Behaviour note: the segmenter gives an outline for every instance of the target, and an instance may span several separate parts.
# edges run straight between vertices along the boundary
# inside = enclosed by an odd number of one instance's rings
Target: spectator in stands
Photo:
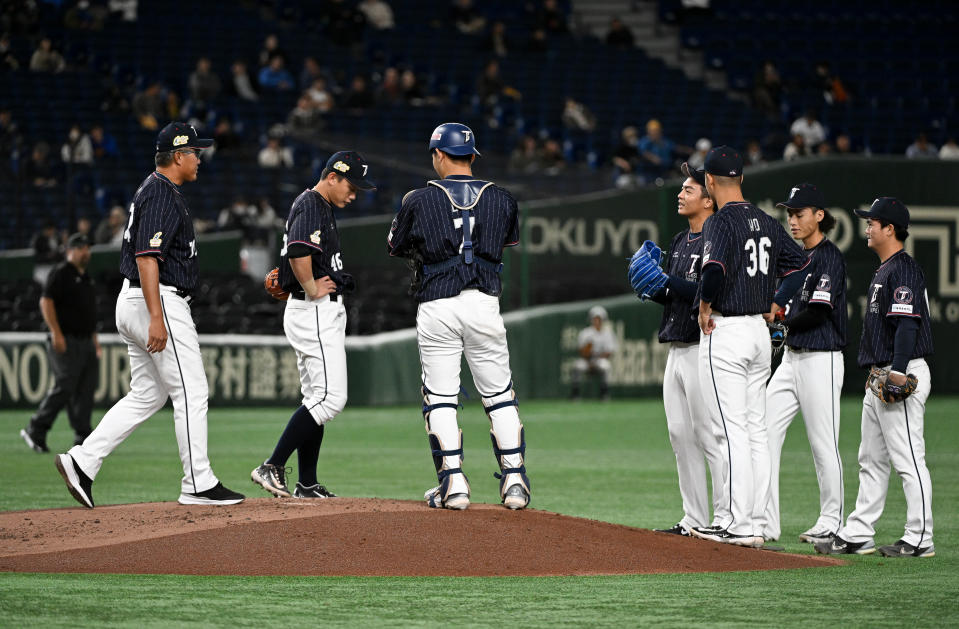
[[[357,6],[357,8],[365,17],[368,24],[375,30],[389,30],[395,28],[394,14],[389,4],[382,0],[361,0]]]
[[[231,66],[231,85],[233,94],[244,100],[254,102],[258,100],[258,94],[254,88],[253,81],[245,63],[241,60],[235,60]]]
[[[621,132],[621,142],[613,152],[612,161],[618,172],[616,182],[617,187],[624,188],[631,187],[639,183],[640,177],[639,170],[642,160],[638,145],[639,140],[638,131],[635,126],[627,126]]]
[[[568,96],[565,100],[564,109],[561,118],[565,127],[573,131],[591,132],[595,130],[597,121],[595,115],[583,104]]]
[[[76,233],[80,234],[86,238],[88,242],[92,244],[94,241],[92,230],[92,222],[87,216],[82,216],[77,219],[76,228]]]
[[[309,98],[314,108],[321,113],[327,113],[333,109],[334,105],[334,99],[332,94],[327,87],[327,82],[325,78],[321,77],[316,77],[305,93]]]
[[[545,52],[549,49],[546,31],[542,28],[531,31],[526,47],[527,51],[532,52]]]
[[[366,22],[366,16],[344,0],[328,0],[323,7],[321,21],[324,25],[324,31],[327,38],[337,45],[347,47],[357,44],[361,41]]]
[[[245,239],[250,246],[271,246],[276,233],[282,230],[285,224],[283,220],[278,218],[274,209],[266,197],[261,197],[250,213],[245,234]]]
[[[91,139],[88,134],[84,133],[78,123],[74,123],[69,132],[68,137],[61,148],[61,160],[65,163],[84,165],[92,165],[94,160],[94,153]]]
[[[282,57],[285,63],[288,57],[284,50],[280,47],[277,35],[271,33],[267,35],[264,41],[263,46],[258,54],[259,67],[264,67],[269,66],[274,57]]]
[[[939,154],[939,159],[950,160],[959,160],[959,148],[954,137],[949,137],[940,149]]]
[[[646,125],[646,135],[639,140],[638,149],[644,161],[644,170],[656,177],[665,176],[673,166],[673,155],[677,148],[674,142],[664,137],[661,124],[657,119],[650,119]]]
[[[357,111],[369,109],[375,105],[375,97],[369,86],[365,77],[361,75],[357,75],[352,78],[350,89],[343,102],[344,108]]]
[[[376,95],[376,100],[379,104],[386,105],[396,105],[405,101],[401,81],[401,76],[399,71],[394,67],[388,67],[384,72],[382,80],[377,88]]]
[[[11,49],[11,43],[9,35],[3,32],[0,36],[0,73],[7,71],[17,71],[20,67],[20,63]]]
[[[519,100],[519,92],[510,86],[505,85],[500,76],[500,67],[498,61],[490,59],[487,63],[477,81],[477,94],[482,104],[488,107],[497,104],[501,96],[505,96],[514,100]]]
[[[548,34],[562,34],[568,31],[566,16],[559,8],[556,0],[543,0],[542,4],[538,7],[534,7],[530,2],[527,6],[527,11],[532,13],[530,22],[533,30],[541,30]]]
[[[283,91],[291,90],[294,86],[294,79],[285,66],[284,56],[280,55],[275,55],[270,59],[269,63],[260,70],[258,77],[259,85],[264,89]]]
[[[815,85],[821,92],[824,102],[828,105],[846,103],[849,99],[849,95],[844,85],[838,76],[834,75],[831,70],[828,62],[820,61],[815,65],[813,81]]]
[[[920,132],[914,142],[906,149],[905,156],[908,158],[938,158],[939,152],[936,146],[928,141],[925,132]]]
[[[222,209],[218,216],[216,224],[218,230],[222,231],[235,230],[246,231],[250,222],[256,213],[256,208],[248,202],[241,193],[235,196],[231,205]]]
[[[843,155],[848,155],[853,153],[851,139],[846,133],[842,133],[835,137],[836,153]]]
[[[762,165],[766,163],[760,144],[757,140],[751,140],[747,142],[745,154],[745,164],[753,166]]]
[[[771,117],[779,116],[782,90],[782,82],[777,68],[772,60],[766,60],[754,79],[753,92],[753,106]]]
[[[485,28],[486,20],[484,16],[477,11],[473,4],[472,0],[454,0],[450,10],[450,21],[460,33],[473,35],[478,34]]]
[[[145,129],[153,131],[158,129],[160,121],[167,119],[165,104],[160,83],[155,81],[148,84],[145,89],[135,94],[132,103],[132,111],[141,126]]]
[[[816,156],[827,156],[832,154],[833,150],[832,145],[827,141],[822,141],[816,148]]]
[[[29,67],[31,71],[37,72],[58,73],[64,70],[66,65],[63,56],[53,48],[51,39],[47,37],[43,37],[40,42],[37,49],[32,54]]]
[[[50,154],[50,147],[44,142],[39,142],[34,145],[30,157],[22,167],[22,178],[33,186],[39,188],[49,188],[56,187],[58,184],[55,172],[55,168],[51,161]]]
[[[482,49],[497,57],[502,58],[507,56],[510,48],[506,32],[506,26],[504,22],[499,20],[492,23]]]
[[[292,168],[294,164],[293,153],[291,148],[282,145],[280,139],[276,137],[271,137],[267,140],[267,144],[260,151],[258,155],[258,164],[263,168],[269,169]]]
[[[304,60],[302,69],[299,76],[299,84],[302,90],[309,89],[317,79],[327,79],[327,73],[313,56],[307,56]]]
[[[631,48],[635,45],[634,37],[631,31],[622,21],[619,17],[613,17],[610,23],[609,30],[605,38],[605,42],[609,46],[620,49],[626,49]]]
[[[800,157],[808,155],[811,153],[808,146],[807,146],[803,135],[797,133],[793,135],[792,140],[786,145],[783,154],[783,161],[792,161]]]
[[[194,105],[203,108],[209,107],[218,97],[222,88],[220,78],[212,71],[210,58],[205,57],[200,57],[197,62],[195,71],[189,76],[188,81],[191,99]]]
[[[305,93],[300,96],[295,107],[289,112],[286,122],[288,130],[292,133],[298,135],[311,135],[317,132],[320,128],[322,122],[319,112],[308,95]]]
[[[67,9],[64,15],[64,24],[67,28],[75,30],[97,31],[101,31],[108,12],[106,8],[99,4],[92,6],[89,0],[79,0],[74,6]]]
[[[34,234],[31,243],[31,247],[34,252],[34,280],[42,285],[46,283],[47,276],[56,264],[63,259],[63,236],[59,233],[55,224],[52,220],[46,220],[40,231]]]
[[[118,147],[115,138],[111,135],[106,133],[102,125],[96,124],[90,128],[89,134],[94,160],[100,162],[107,160],[116,160],[119,156]]]
[[[694,152],[689,157],[687,162],[691,170],[698,170],[703,168],[706,155],[712,147],[711,141],[707,138],[703,137],[696,141]]]
[[[817,119],[816,112],[812,109],[807,109],[802,117],[795,120],[790,127],[790,132],[793,136],[798,135],[802,136],[805,150],[808,153],[814,150],[822,142],[826,139],[826,132],[823,126]]]
[[[13,158],[19,155],[23,140],[17,124],[13,119],[11,111],[7,109],[0,109],[0,180],[13,179]]]
[[[106,217],[101,221],[96,230],[95,235],[95,242],[98,244],[106,244],[118,246],[122,244],[127,220],[127,214],[121,205],[114,205]]]
[[[545,175],[556,176],[562,173],[566,166],[566,160],[559,142],[553,138],[549,138],[544,141],[540,150],[539,163]]]
[[[215,142],[214,146],[205,151],[204,161],[209,161],[211,158],[210,152],[215,149],[215,155],[231,155],[242,152],[242,141],[229,117],[223,116],[218,119],[214,128],[213,135]]]
[[[530,135],[524,135],[520,139],[517,145],[511,153],[508,164],[508,169],[511,174],[532,174],[540,171],[540,154],[536,139]]]
[[[407,68],[402,73],[400,79],[400,83],[404,98],[407,104],[411,106],[416,107],[423,105],[432,100],[428,97],[421,83],[415,73],[411,69]]]

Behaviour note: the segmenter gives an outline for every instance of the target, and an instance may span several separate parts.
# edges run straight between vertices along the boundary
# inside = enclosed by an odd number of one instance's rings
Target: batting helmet
[[[475,135],[468,126],[458,123],[444,123],[434,129],[429,145],[429,150],[438,149],[449,154],[459,156],[473,154],[480,156],[480,152],[475,147]]]

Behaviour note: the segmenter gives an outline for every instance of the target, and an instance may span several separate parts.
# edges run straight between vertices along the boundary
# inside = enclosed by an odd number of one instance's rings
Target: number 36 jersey
[[[769,311],[775,292],[778,278],[784,277],[804,268],[809,262],[805,252],[786,232],[779,222],[749,202],[726,203],[720,210],[705,221],[703,229],[703,271],[709,264],[718,264],[723,268],[725,275],[720,291],[711,305],[713,309],[726,316],[760,314]]]
[[[302,291],[289,263],[291,248],[297,258],[296,252],[309,250],[314,278],[328,276],[337,283],[337,292],[341,292],[343,265],[339,238],[332,206],[325,198],[313,189],[307,189],[293,201],[286,224],[279,268],[279,284],[287,291]]]

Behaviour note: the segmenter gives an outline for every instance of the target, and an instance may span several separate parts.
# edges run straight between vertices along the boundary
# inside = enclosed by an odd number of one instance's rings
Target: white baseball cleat
[[[456,493],[452,494],[444,501],[441,500],[440,493],[440,487],[438,486],[426,491],[423,498],[427,501],[428,506],[435,508],[444,508],[456,510],[465,510],[470,505],[470,497],[468,493]]]

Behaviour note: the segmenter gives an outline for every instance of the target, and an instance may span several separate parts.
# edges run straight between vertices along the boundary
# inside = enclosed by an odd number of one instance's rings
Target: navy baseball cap
[[[156,152],[158,153],[184,149],[203,149],[211,147],[214,143],[214,139],[203,139],[199,138],[197,132],[193,126],[182,122],[172,122],[163,128],[159,133],[156,140]]]
[[[688,162],[684,162],[681,167],[681,171],[686,176],[693,179],[702,186],[705,186],[705,170],[701,168],[699,169],[693,169],[689,166]]]
[[[737,177],[743,174],[743,160],[738,151],[726,145],[721,145],[710,150],[705,157],[704,166],[705,172],[715,176],[733,177]]]
[[[364,190],[371,190],[375,189],[375,184],[367,178],[369,166],[365,159],[358,152],[352,151],[340,151],[333,154],[326,163],[326,168],[341,175],[358,188]]]
[[[908,228],[910,219],[909,211],[901,201],[893,197],[879,197],[873,202],[869,210],[855,209],[854,211],[856,215],[867,219],[871,218],[878,219],[902,228]]]
[[[776,204],[777,207],[795,210],[810,207],[825,209],[826,205],[824,196],[817,186],[809,183],[799,183],[791,189],[789,198],[785,201]]]
[[[90,241],[88,236],[78,232],[71,235],[68,239],[66,245],[68,249],[90,246]]]

